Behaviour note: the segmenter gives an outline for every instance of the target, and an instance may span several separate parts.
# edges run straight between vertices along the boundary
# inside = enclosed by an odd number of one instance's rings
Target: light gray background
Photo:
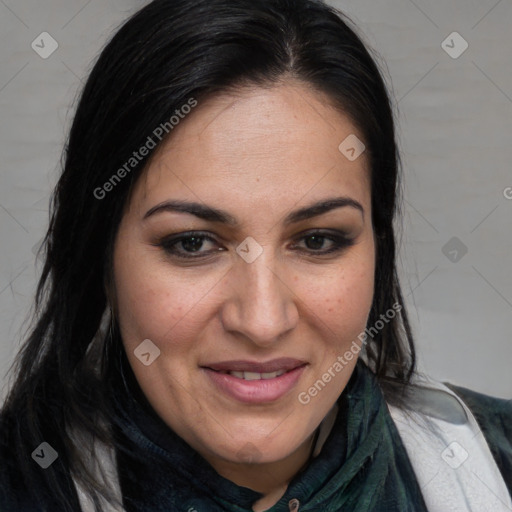
[[[433,377],[457,383],[485,393],[508,398],[512,398],[512,271],[512,122],[512,0],[385,0],[345,0],[330,2],[351,16],[365,40],[383,56],[381,63],[398,105],[399,132],[405,178],[404,234],[399,256],[402,282],[417,341],[421,369]],[[0,0],[0,139],[1,157],[0,190],[0,371],[3,396],[7,381],[4,376],[23,336],[40,266],[35,261],[34,250],[47,227],[49,194],[58,177],[60,155],[73,112],[73,102],[100,48],[118,25],[146,2],[127,0]],[[45,61],[30,46],[42,32],[49,32],[60,47]],[[455,30],[470,44],[467,50],[455,60],[440,45]],[[443,246],[454,236],[469,252],[444,255]],[[460,44],[449,38],[446,43],[458,51]]]

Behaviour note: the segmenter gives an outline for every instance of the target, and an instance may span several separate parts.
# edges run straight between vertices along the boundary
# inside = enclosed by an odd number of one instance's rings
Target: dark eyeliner
[[[355,239],[349,237],[345,234],[342,234],[338,232],[324,231],[319,230],[303,234],[297,239],[304,240],[314,236],[328,240],[333,243],[331,249],[323,250],[303,249],[299,249],[299,252],[315,256],[322,256],[340,252],[346,248],[355,244]]]
[[[206,258],[216,252],[224,249],[211,250],[206,252],[198,252],[196,257],[193,253],[179,252],[174,248],[182,241],[194,238],[213,242],[217,243],[215,239],[206,233],[198,231],[193,231],[165,237],[152,245],[160,247],[169,255],[176,258],[186,260],[197,260]],[[339,252],[348,247],[354,245],[355,240],[346,236],[345,234],[322,231],[318,230],[305,233],[295,239],[298,241],[302,241],[312,237],[318,237],[332,242],[332,248],[325,250],[318,250],[303,248],[297,249],[300,253],[319,257]]]
[[[192,231],[190,232],[186,232],[166,237],[163,238],[153,245],[160,247],[164,250],[166,254],[179,259],[201,259],[217,251],[209,251],[209,253],[198,253],[200,256],[193,256],[194,253],[178,252],[176,251],[175,246],[185,240],[195,238],[213,242],[217,242],[214,238],[204,232],[196,231]]]

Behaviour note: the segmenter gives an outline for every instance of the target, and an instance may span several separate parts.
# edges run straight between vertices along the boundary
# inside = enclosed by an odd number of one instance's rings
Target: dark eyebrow
[[[340,197],[334,198],[326,199],[290,213],[284,220],[284,224],[286,225],[294,223],[317,216],[337,208],[346,207],[351,207],[360,211],[364,221],[364,207],[357,201],[348,197]]]
[[[225,211],[198,203],[181,200],[165,201],[151,208],[144,216],[144,220],[155,214],[165,211],[187,213],[207,221],[221,223],[233,226],[238,225],[237,219]],[[364,209],[358,201],[348,197],[337,197],[323,200],[292,212],[285,217],[283,224],[287,225],[318,216],[337,208],[346,207],[351,207],[360,211],[364,219]]]

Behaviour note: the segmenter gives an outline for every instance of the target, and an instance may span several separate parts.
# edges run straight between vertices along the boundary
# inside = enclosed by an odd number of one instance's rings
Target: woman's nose
[[[277,263],[273,257],[270,250],[265,250],[253,262],[238,261],[233,268],[228,278],[230,290],[226,301],[222,309],[222,322],[225,330],[232,333],[238,332],[249,338],[252,342],[262,347],[272,345],[297,325],[299,315],[296,303],[298,298],[290,286],[289,274],[283,265]]]

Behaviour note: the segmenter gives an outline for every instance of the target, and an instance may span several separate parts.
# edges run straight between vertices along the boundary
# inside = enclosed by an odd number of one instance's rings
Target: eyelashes
[[[227,250],[221,247],[206,251],[202,251],[205,241],[210,242],[218,246],[217,241],[209,234],[199,231],[192,231],[163,238],[153,245],[160,247],[168,255],[175,259],[182,260],[197,260],[211,258],[214,254]],[[323,256],[340,253],[345,249],[355,244],[355,240],[348,237],[346,233],[340,231],[334,232],[319,231],[317,230],[308,233],[302,236],[297,238],[299,242],[303,240],[310,242],[305,244],[306,247],[296,249],[298,253],[314,256]],[[325,246],[325,240],[330,243],[329,249],[319,249],[319,246]]]

